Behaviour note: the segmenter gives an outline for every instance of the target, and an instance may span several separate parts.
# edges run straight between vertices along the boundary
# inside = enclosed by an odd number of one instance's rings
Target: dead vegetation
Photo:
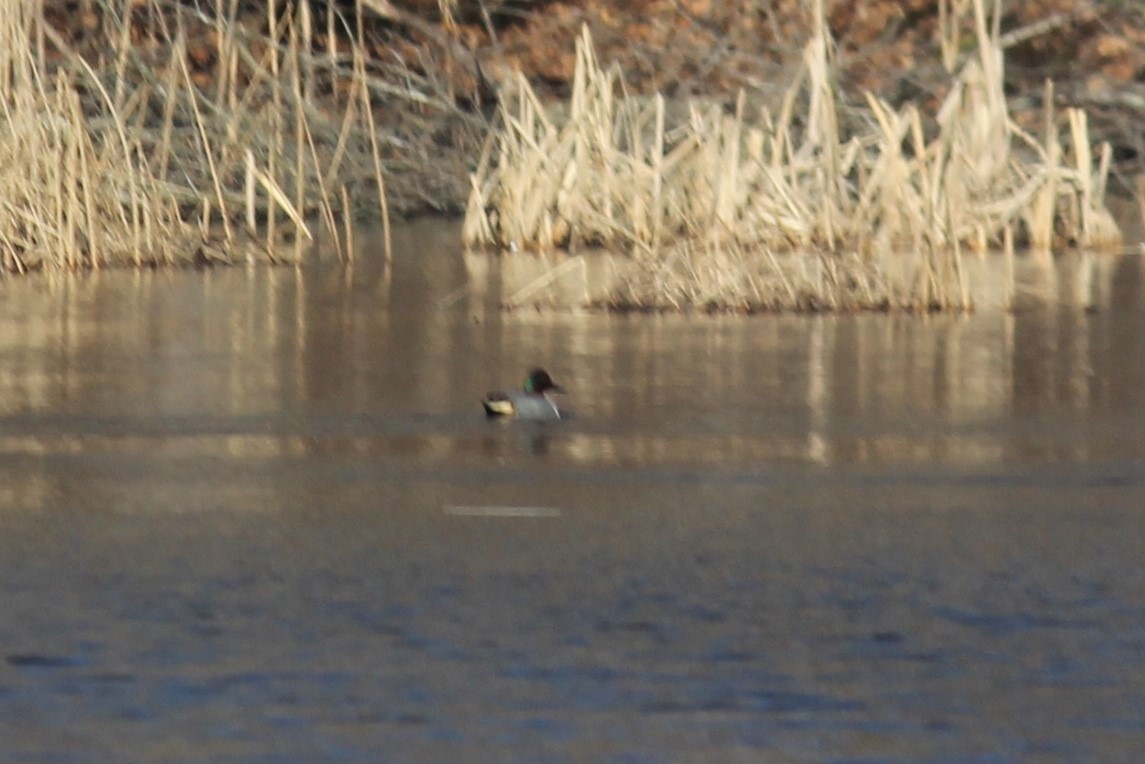
[[[598,246],[630,253],[632,265],[609,300],[611,307],[653,309],[699,306],[722,309],[968,309],[974,300],[962,261],[965,252],[1000,248],[1011,256],[1016,242],[1043,249],[1066,244],[1090,248],[1118,246],[1121,234],[1103,202],[1112,153],[1107,143],[1092,149],[1084,111],[1056,111],[1048,94],[1040,135],[1029,134],[1010,117],[1003,88],[1003,50],[996,3],[989,17],[984,1],[945,4],[947,23],[956,29],[959,13],[973,13],[976,52],[961,62],[951,55],[953,85],[926,128],[918,105],[895,107],[867,92],[864,110],[848,114],[845,130],[822,1],[814,3],[815,31],[804,48],[801,66],[776,109],[749,113],[742,93],[734,109],[694,102],[683,120],[669,122],[664,98],[630,96],[618,68],[599,65],[587,27],[577,45],[575,73],[565,119],[552,118],[523,76],[501,98],[499,121],[474,174],[463,234],[467,246],[518,250]]]
[[[1001,91],[1001,49],[1015,40],[968,0],[945,0],[941,50],[957,70],[940,108],[862,96],[858,107],[842,98],[837,54],[822,8],[795,79],[767,67],[770,92],[788,83],[770,110],[760,110],[748,78],[748,96],[734,105],[630,95],[618,70],[601,68],[588,38],[566,55],[534,41],[546,57],[576,60],[567,115],[555,118],[523,77],[499,79],[514,58],[512,36],[527,32],[532,22],[609,5],[601,2],[548,3],[358,0],[344,3],[224,0],[210,5],[182,0],[13,0],[0,19],[0,267],[7,270],[299,259],[315,237],[344,259],[352,256],[352,222],[366,215],[457,208],[483,132],[482,99],[500,88],[497,132],[482,154],[469,200],[465,239],[473,245],[571,248],[598,244],[629,252],[634,266],[614,300],[641,308],[698,304],[757,306],[965,305],[972,297],[960,263],[962,250],[1025,241],[1036,245],[1097,244],[1115,235],[1102,201],[1109,164],[1108,149],[1089,150],[1088,119],[1082,111],[1056,111],[1048,89],[1039,126],[1010,118]],[[754,52],[731,58],[730,45],[767,37],[761,6],[671,0],[684,23],[645,24],[644,35],[689,33],[711,48],[711,59],[676,73],[696,87],[713,84],[730,60],[745,77],[763,60]],[[739,37],[716,46],[720,13],[739,25]],[[660,0],[640,0],[614,9],[660,13]],[[966,44],[963,17],[974,11],[974,50]],[[620,26],[607,29],[613,40],[637,31]],[[528,22],[506,27],[507,8]],[[775,0],[780,11],[797,0]]]
[[[0,265],[6,272],[42,268],[95,268],[116,264],[160,264],[297,260],[320,232],[326,249],[349,259],[352,221],[371,211],[388,226],[392,176],[399,177],[398,204],[425,209],[434,180],[410,154],[431,149],[402,137],[433,133],[412,121],[425,114],[459,113],[435,83],[400,64],[368,57],[361,3],[349,17],[324,6],[321,16],[309,1],[266,3],[260,19],[239,18],[252,10],[237,0],[193,6],[169,0],[82,0],[76,7],[47,9],[40,0],[11,0],[0,20]],[[379,105],[401,102],[404,124],[378,124]],[[78,20],[76,34],[65,34],[44,19],[68,11]],[[405,173],[399,154],[418,164],[418,173]]]

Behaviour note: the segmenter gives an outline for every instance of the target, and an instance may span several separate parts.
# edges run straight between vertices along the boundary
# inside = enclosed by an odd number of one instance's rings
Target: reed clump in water
[[[982,0],[973,3],[978,50],[955,74],[953,84],[929,131],[915,105],[896,109],[869,93],[852,135],[842,131],[822,2],[815,3],[816,32],[805,47],[800,68],[780,107],[749,119],[742,92],[733,111],[695,104],[682,124],[667,124],[664,98],[641,99],[625,95],[620,73],[597,63],[587,28],[578,42],[576,72],[565,122],[552,120],[522,76],[500,101],[500,129],[490,139],[474,174],[463,234],[468,247],[551,249],[592,245],[631,252],[631,266],[609,301],[612,307],[666,309],[694,306],[734,309],[968,309],[974,295],[961,263],[965,249],[1012,248],[1015,238],[1041,248],[1065,241],[1092,248],[1120,241],[1118,229],[1103,203],[1111,151],[1102,145],[1094,162],[1083,112],[1054,113],[1048,97],[1044,136],[1030,136],[1010,120],[1003,91],[1003,61],[997,17],[990,25]],[[1058,130],[1069,125],[1064,147]]]
[[[199,6],[164,0],[87,0],[81,10],[99,22],[93,37],[76,44],[47,23],[42,0],[11,0],[0,18],[0,267],[7,271],[197,262],[298,259],[321,227],[328,247],[346,259],[352,256],[348,220],[365,209],[376,208],[388,228],[388,202],[383,161],[394,152],[385,143],[388,134],[375,124],[374,103],[380,97],[418,102],[426,111],[440,106],[411,74],[406,90],[394,87],[367,64],[361,7],[348,19],[329,9],[321,29],[309,0],[267,3],[261,24],[239,24],[244,5],[234,0]]]

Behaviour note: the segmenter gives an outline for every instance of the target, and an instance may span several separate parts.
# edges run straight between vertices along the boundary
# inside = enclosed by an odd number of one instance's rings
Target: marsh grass
[[[241,3],[232,0],[196,7],[158,0],[94,0],[84,6],[101,21],[99,37],[79,51],[46,21],[40,0],[11,0],[0,18],[0,267],[9,272],[41,268],[98,268],[106,265],[298,260],[321,230],[327,248],[348,259],[350,219],[372,205],[388,228],[389,215],[381,132],[373,119],[376,93],[394,89],[368,71],[360,17],[326,16],[326,29],[320,38],[310,2],[267,3],[265,23],[257,30],[237,23]],[[412,86],[402,97],[429,100]]]
[[[844,133],[822,3],[814,3],[815,29],[780,107],[750,115],[742,92],[733,109],[695,103],[680,124],[668,124],[664,99],[629,96],[619,70],[599,65],[587,27],[577,43],[575,76],[565,120],[552,119],[522,76],[501,95],[498,130],[490,136],[473,177],[462,237],[468,247],[517,250],[597,246],[630,253],[634,266],[608,301],[615,308],[663,309],[699,306],[714,309],[969,309],[974,300],[963,262],[966,253],[1002,249],[1011,257],[1015,242],[1045,249],[1065,243],[1097,248],[1119,243],[1119,230],[1103,204],[1111,150],[1101,145],[1095,162],[1083,111],[1055,112],[1048,97],[1043,136],[1028,135],[1009,117],[1004,92],[998,6],[990,19],[982,0],[960,6],[972,13],[978,50],[956,66],[948,96],[929,121],[913,103],[896,109],[873,94],[864,93],[864,108],[849,117],[850,132]]]

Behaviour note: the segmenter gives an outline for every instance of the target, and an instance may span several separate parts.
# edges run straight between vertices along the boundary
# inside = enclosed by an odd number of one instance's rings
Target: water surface
[[[400,231],[397,261],[389,271],[363,256],[355,266],[37,276],[0,285],[0,760],[45,762],[710,761],[1136,761],[1145,753],[1145,282],[1139,257],[1022,262],[1023,299],[1014,313],[985,308],[967,317],[844,316],[700,317],[499,312],[451,251],[456,232],[430,221]],[[550,427],[484,421],[478,400],[489,387],[513,384],[541,363],[567,388],[571,418]]]

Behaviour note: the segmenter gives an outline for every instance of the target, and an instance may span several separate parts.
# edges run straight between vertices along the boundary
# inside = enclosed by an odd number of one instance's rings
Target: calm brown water
[[[1145,276],[1140,258],[1023,265],[1023,308],[950,319],[867,316],[708,318],[499,313],[476,293],[458,293],[466,270],[450,253],[455,232],[429,222],[402,230],[393,274],[366,267],[89,275],[0,281],[0,762],[772,762],[1140,761],[1145,754]],[[552,427],[486,423],[477,401],[490,386],[514,384],[532,364],[544,364],[565,387],[575,416]]]

